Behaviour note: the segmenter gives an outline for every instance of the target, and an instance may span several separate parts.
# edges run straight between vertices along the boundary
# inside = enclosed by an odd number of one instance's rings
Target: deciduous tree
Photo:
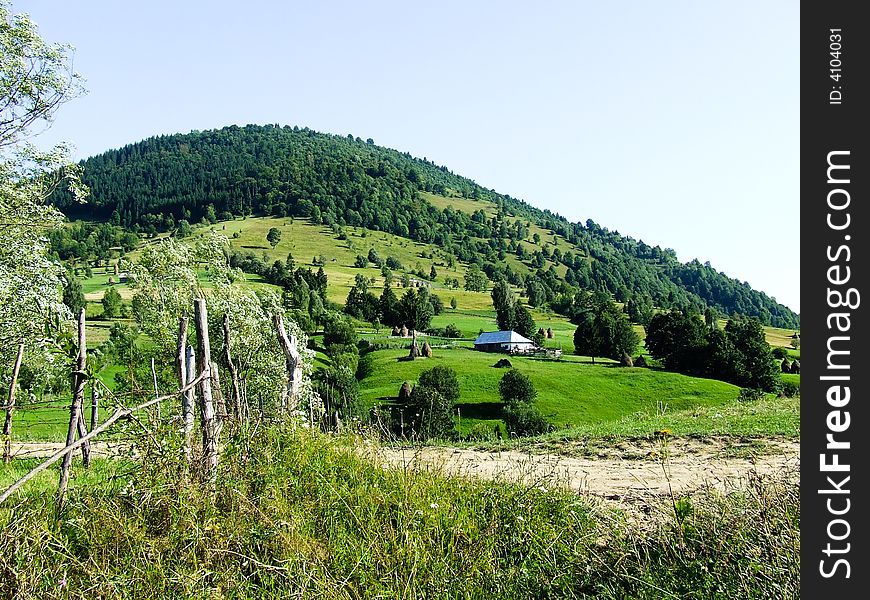
[[[87,190],[79,181],[79,169],[70,162],[68,148],[62,144],[47,152],[41,152],[26,143],[28,138],[50,125],[58,108],[81,92],[81,79],[72,69],[70,46],[46,43],[39,35],[36,26],[25,14],[10,14],[8,2],[0,2],[0,234],[5,242],[0,246],[0,340],[0,364],[9,365],[20,342],[42,337],[47,322],[66,322],[72,317],[63,301],[64,269],[49,257],[47,233],[61,224],[62,215],[45,201],[60,184],[68,186],[75,200],[83,198]]]

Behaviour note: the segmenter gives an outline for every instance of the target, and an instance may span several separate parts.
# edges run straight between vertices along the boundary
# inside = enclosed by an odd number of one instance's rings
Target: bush
[[[499,385],[499,391],[501,399],[506,405],[515,405],[523,403],[531,403],[535,401],[537,397],[537,392],[531,380],[517,369],[512,368],[501,379]]]
[[[358,362],[355,375],[358,381],[361,381],[372,374],[374,370],[374,356],[369,351],[361,355]]]
[[[453,403],[433,388],[419,385],[414,388],[410,396],[409,407],[412,411],[411,422],[411,429],[421,439],[437,438],[444,439],[452,437],[454,432]]]
[[[453,324],[449,324],[443,328],[430,328],[426,330],[426,333],[435,337],[442,337],[452,339],[457,339],[462,337],[462,332]]]
[[[501,379],[499,385],[500,396],[504,404],[502,408],[502,417],[506,425],[508,433],[517,436],[530,436],[537,435],[550,431],[552,427],[535,404],[537,393],[533,384],[529,378],[515,368],[511,368]]]
[[[437,366],[421,373],[418,380],[418,387],[424,387],[432,389],[438,392],[447,400],[452,403],[459,399],[460,395],[460,385],[456,373],[452,368],[445,366]]]
[[[354,375],[354,370],[345,364],[316,371],[312,378],[312,383],[315,390],[324,402],[325,416],[328,426],[333,424],[331,420],[336,412],[342,420],[346,420],[360,417],[365,413],[360,398],[360,392],[358,382]]]
[[[350,322],[339,315],[334,315],[325,323],[323,342],[329,356],[341,353],[347,349],[354,348],[358,340],[358,336],[354,327]]]
[[[404,268],[401,262],[396,258],[391,256],[386,259],[386,267],[394,271],[402,270]]]
[[[508,433],[517,436],[530,436],[539,435],[552,430],[553,428],[536,406],[532,403],[526,403],[525,402],[512,405],[504,405],[502,412],[502,417],[505,422]]]

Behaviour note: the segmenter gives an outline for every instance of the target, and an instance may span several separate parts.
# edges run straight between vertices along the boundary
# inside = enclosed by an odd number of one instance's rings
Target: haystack
[[[413,360],[414,359],[421,356],[420,348],[417,343],[416,335],[416,331],[414,331],[413,334],[412,342],[410,347],[409,358]]]

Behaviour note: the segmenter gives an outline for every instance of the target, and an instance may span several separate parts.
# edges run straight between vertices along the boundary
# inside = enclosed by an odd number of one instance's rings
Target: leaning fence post
[[[4,449],[3,459],[6,465],[11,461],[11,436],[12,418],[14,410],[17,380],[21,364],[23,359],[24,343],[19,343],[17,357],[14,364],[6,408],[6,415],[3,429]]]
[[[78,341],[79,347],[76,368],[72,375],[72,399],[70,409],[70,418],[66,442],[67,447],[71,446],[75,441],[80,421],[86,377],[85,372],[86,360],[85,311],[83,307],[78,314]],[[62,462],[57,498],[59,506],[62,503],[68,483],[73,451],[68,451],[64,456]],[[85,445],[83,444],[83,454]]]
[[[206,375],[200,383],[200,396],[199,403],[202,422],[203,444],[203,456],[208,481],[213,484],[216,477],[218,457],[217,452],[217,425],[212,394],[212,382],[210,346],[206,306],[204,299],[198,298],[195,301],[195,323],[198,337],[197,360]]]

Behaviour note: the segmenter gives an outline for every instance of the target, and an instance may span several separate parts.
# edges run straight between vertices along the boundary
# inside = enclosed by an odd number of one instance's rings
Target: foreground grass
[[[267,430],[254,437],[250,454],[231,444],[224,456],[214,497],[179,475],[175,463],[157,457],[111,485],[76,486],[59,518],[44,489],[33,488],[0,508],[0,596],[20,598],[102,597],[107,598],[651,598],[792,598],[798,596],[799,548],[799,506],[797,486],[759,482],[747,492],[728,496],[701,496],[681,502],[678,516],[640,529],[614,510],[597,507],[571,493],[496,482],[471,481],[431,474],[384,470],[359,456],[358,446],[322,435]]]

